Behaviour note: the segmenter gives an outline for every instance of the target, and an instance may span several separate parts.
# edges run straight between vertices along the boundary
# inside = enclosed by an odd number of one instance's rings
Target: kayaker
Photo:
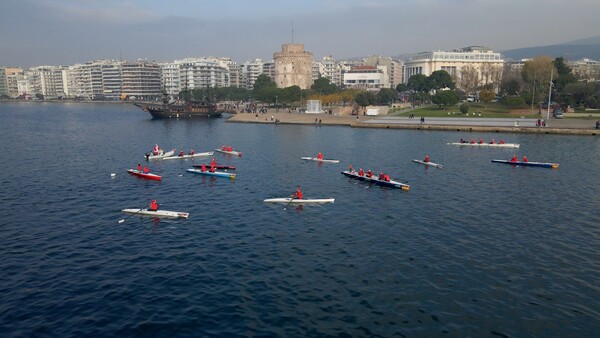
[[[500,144],[505,144],[504,140],[502,139],[501,138]]]
[[[470,143],[473,144],[475,144],[475,140],[473,139],[471,139]]]
[[[188,154],[190,155],[194,155],[195,153],[194,149],[191,149],[190,153]]]
[[[227,151],[227,147],[224,145],[222,145],[222,149],[221,147],[222,151]]]
[[[360,176],[364,176],[364,171],[361,167],[358,172],[359,177]]]
[[[516,154],[511,158],[510,162],[518,162],[518,158],[517,158]]]
[[[297,199],[303,199],[303,194],[299,186],[298,185],[297,191],[293,194],[292,198]]]
[[[352,164],[350,164],[348,168],[349,173],[350,172],[354,172],[354,170]]]
[[[379,177],[378,175],[378,179],[382,181],[385,180],[385,176],[384,172],[380,172]]]
[[[227,149],[227,151],[232,152],[233,150],[233,149],[230,145]]]
[[[148,174],[149,172],[149,170],[147,166],[144,166],[143,170],[144,174]]]
[[[211,166],[210,168],[210,172],[214,173],[215,171],[215,166]]]
[[[490,143],[491,144],[495,144],[495,140],[493,138]]]
[[[424,161],[425,163],[429,163],[430,162],[430,158],[429,155],[426,155]]]
[[[320,151],[317,155],[317,157],[316,157],[318,160],[322,160],[323,158],[323,156],[321,152]]]
[[[216,167],[217,165],[216,159],[214,157],[213,159],[212,157],[211,164],[209,165],[214,166]]]
[[[206,172],[207,170],[205,164],[202,164],[201,167],[201,172]]]
[[[369,169],[367,172],[366,176],[369,178],[372,178],[373,175],[371,170]]]
[[[480,138],[479,143],[479,144],[483,144],[484,143],[482,138]]]
[[[138,172],[142,172],[142,168],[141,164],[138,164],[137,169]]]
[[[523,156],[523,162],[528,162],[528,158],[525,156]]]
[[[151,200],[148,210],[153,211],[157,211],[159,207],[159,206],[156,200]]]
[[[391,179],[389,175],[387,174],[385,174],[384,180],[388,182],[390,182]]]
[[[460,140],[461,145],[463,143],[467,143],[466,142],[462,137]]]
[[[160,146],[159,148],[158,144],[155,144],[154,149],[153,147],[153,151],[154,155],[158,155],[160,150]]]

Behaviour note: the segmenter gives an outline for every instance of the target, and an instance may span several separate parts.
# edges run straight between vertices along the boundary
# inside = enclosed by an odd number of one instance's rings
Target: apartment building
[[[15,67],[6,67],[4,69],[6,88],[6,94],[11,98],[16,98],[20,95],[19,92],[19,78],[21,78],[24,72],[23,68]]]
[[[5,68],[7,67],[0,67],[0,99],[6,97],[4,96],[8,96],[6,81],[6,75]]]
[[[403,61],[395,60],[390,57],[376,56],[369,56],[363,60],[362,65],[369,66],[377,67],[381,66],[385,67],[385,71],[388,77],[387,83],[388,82],[392,88],[396,88],[397,84],[404,83]]]
[[[248,90],[252,90],[255,82],[258,76],[262,74],[263,70],[263,61],[260,59],[256,59],[254,60],[249,60],[245,62],[245,63],[241,65],[242,82],[242,86]]]
[[[138,60],[134,62],[123,62],[121,66],[122,81],[121,98],[132,97],[148,99],[160,97],[162,95],[161,78],[160,66],[155,62],[151,62],[144,60]],[[106,84],[104,88],[108,89]]]
[[[577,76],[581,80],[591,82],[600,81],[600,61],[585,58],[580,60],[572,61],[568,61],[568,66],[572,68],[572,73]]]
[[[389,88],[390,85],[388,81],[389,77],[386,73],[386,66],[356,66],[343,73],[343,84],[345,88],[351,88],[372,91],[376,92],[383,88]]]

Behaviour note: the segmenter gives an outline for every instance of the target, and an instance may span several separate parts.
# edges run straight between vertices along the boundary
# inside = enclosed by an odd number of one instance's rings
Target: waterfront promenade
[[[387,115],[371,116],[312,114],[293,112],[277,112],[271,111],[264,114],[243,113],[234,115],[227,122],[252,123],[268,123],[319,125],[338,125],[361,128],[413,129],[424,130],[445,130],[491,132],[538,133],[551,134],[600,135],[600,130],[595,129],[595,120],[575,119],[549,120],[546,127],[535,127],[537,119],[528,119],[516,117],[507,118],[429,117],[425,118],[425,122],[421,123],[419,117],[411,118],[403,116],[391,116]]]

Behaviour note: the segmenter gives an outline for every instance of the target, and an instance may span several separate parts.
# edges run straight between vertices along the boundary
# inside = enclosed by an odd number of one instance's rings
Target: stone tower
[[[274,80],[278,88],[284,88],[296,85],[303,89],[309,89],[313,83],[312,76],[312,66],[313,56],[311,52],[304,51],[304,44],[282,44],[282,52],[278,52],[274,53],[274,60],[275,76]]]

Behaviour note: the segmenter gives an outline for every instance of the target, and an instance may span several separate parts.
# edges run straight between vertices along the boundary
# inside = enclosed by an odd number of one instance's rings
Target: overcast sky
[[[600,35],[600,0],[293,0],[13,0],[0,0],[0,65],[28,67],[38,65],[65,65],[105,58],[133,60],[139,58],[160,61],[170,61],[184,57],[217,56],[229,57],[238,62],[259,58],[271,60],[274,52],[281,50],[281,44],[291,42],[300,43],[318,59],[330,55],[337,59],[376,55],[390,56],[434,50],[447,50],[472,45],[486,45],[497,51],[559,43]]]

